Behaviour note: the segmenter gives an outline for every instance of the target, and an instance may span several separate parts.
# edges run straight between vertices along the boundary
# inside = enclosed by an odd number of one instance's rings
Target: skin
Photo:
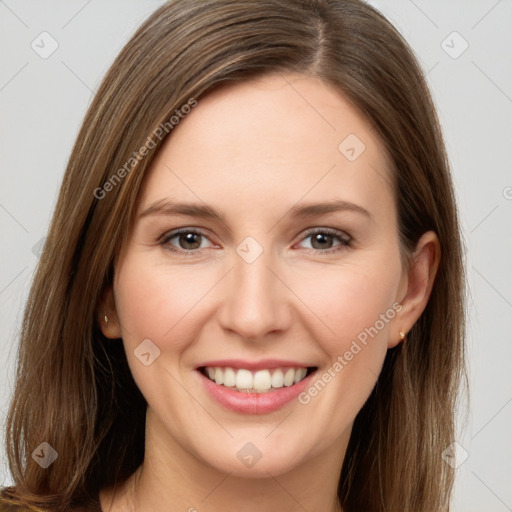
[[[98,315],[106,337],[122,337],[132,374],[148,403],[145,461],[122,487],[100,491],[102,510],[166,511],[173,510],[211,512],[235,510],[253,512],[265,510],[339,512],[336,487],[353,422],[375,384],[388,349],[400,342],[400,331],[408,332],[427,304],[439,262],[440,245],[433,231],[423,234],[407,268],[401,264],[395,201],[387,152],[371,126],[339,92],[317,79],[293,74],[273,75],[219,88],[200,99],[196,108],[176,127],[153,162],[138,201],[138,214],[162,198],[209,205],[224,214],[224,221],[181,215],[149,215],[136,219],[131,236],[118,261],[113,289],[108,289]],[[226,358],[257,360],[265,358],[294,359],[318,367],[322,375],[364,330],[373,325],[396,302],[403,306],[308,405],[294,400],[276,412],[254,416],[229,411],[209,397],[194,369],[207,360]],[[298,204],[321,203],[337,199],[357,204],[368,211],[370,217],[355,211],[338,211],[303,219],[291,216],[290,209]],[[355,134],[367,146],[357,159],[350,162],[337,148],[349,134]],[[147,338],[160,348],[160,356],[148,367],[134,356],[135,348]],[[247,236],[253,237],[264,250],[254,262],[248,264],[235,250]],[[309,228],[332,228],[353,239],[347,248],[335,237],[315,243],[315,237],[304,233]],[[245,467],[235,455],[248,441],[254,444],[263,456],[252,468]],[[157,240],[178,228],[196,228],[204,234],[187,245],[187,238],[175,237],[162,246]],[[108,328],[103,324],[103,305],[108,313]]]

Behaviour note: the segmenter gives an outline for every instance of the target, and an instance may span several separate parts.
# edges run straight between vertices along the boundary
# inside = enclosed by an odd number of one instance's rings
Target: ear
[[[432,231],[428,231],[422,235],[411,258],[408,270],[405,269],[397,300],[403,306],[396,318],[396,327],[397,331],[388,342],[388,348],[392,348],[401,342],[399,331],[407,333],[418,319],[426,307],[430,296],[438,269],[441,255],[441,250],[439,241],[436,233]]]
[[[100,326],[101,330],[105,337],[112,339],[117,339],[122,337],[120,324],[117,313],[115,303],[112,285],[106,288],[98,305],[97,312],[97,319]],[[107,317],[107,322],[105,321],[105,317]]]

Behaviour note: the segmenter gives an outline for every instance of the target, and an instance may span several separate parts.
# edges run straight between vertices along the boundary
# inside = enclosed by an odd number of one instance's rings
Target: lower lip
[[[302,392],[309,386],[312,379],[316,372],[314,371],[298,383],[288,387],[283,387],[271,392],[263,393],[254,393],[240,392],[215,383],[197,370],[198,373],[207,391],[215,400],[228,409],[239,413],[248,414],[265,414],[278,410],[295,399]]]

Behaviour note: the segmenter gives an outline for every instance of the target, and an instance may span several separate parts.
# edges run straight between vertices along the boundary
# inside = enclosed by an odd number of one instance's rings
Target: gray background
[[[458,512],[493,512],[512,511],[512,439],[510,435],[512,420],[512,344],[509,336],[512,329],[511,229],[512,195],[512,55],[512,0],[439,1],[414,0],[377,0],[370,2],[382,11],[397,27],[414,48],[427,75],[438,108],[453,169],[466,246],[470,298],[468,312],[468,356],[470,367],[470,406],[461,409],[455,462],[447,452],[446,460],[458,467],[453,511]],[[0,231],[1,235],[0,272],[0,369],[0,420],[3,424],[12,385],[17,342],[22,311],[37,260],[38,243],[44,238],[70,151],[86,109],[102,76],[133,31],[162,1],[153,0],[5,0],[0,2]],[[0,457],[0,485],[11,482],[3,453]],[[59,48],[43,59],[31,46],[32,42],[39,53],[48,52],[57,43]],[[51,36],[39,36],[45,30]]]

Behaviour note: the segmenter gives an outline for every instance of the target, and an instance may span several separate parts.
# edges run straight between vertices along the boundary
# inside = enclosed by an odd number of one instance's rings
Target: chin
[[[244,478],[267,478],[271,475],[276,476],[287,473],[297,467],[306,457],[304,442],[297,438],[297,444],[285,444],[279,439],[265,439],[269,432],[267,428],[263,436],[253,436],[251,441],[245,434],[243,441],[239,438],[231,439],[222,447],[219,442],[213,451],[211,447],[208,451],[198,455],[208,465],[223,473],[229,473],[233,476]]]

